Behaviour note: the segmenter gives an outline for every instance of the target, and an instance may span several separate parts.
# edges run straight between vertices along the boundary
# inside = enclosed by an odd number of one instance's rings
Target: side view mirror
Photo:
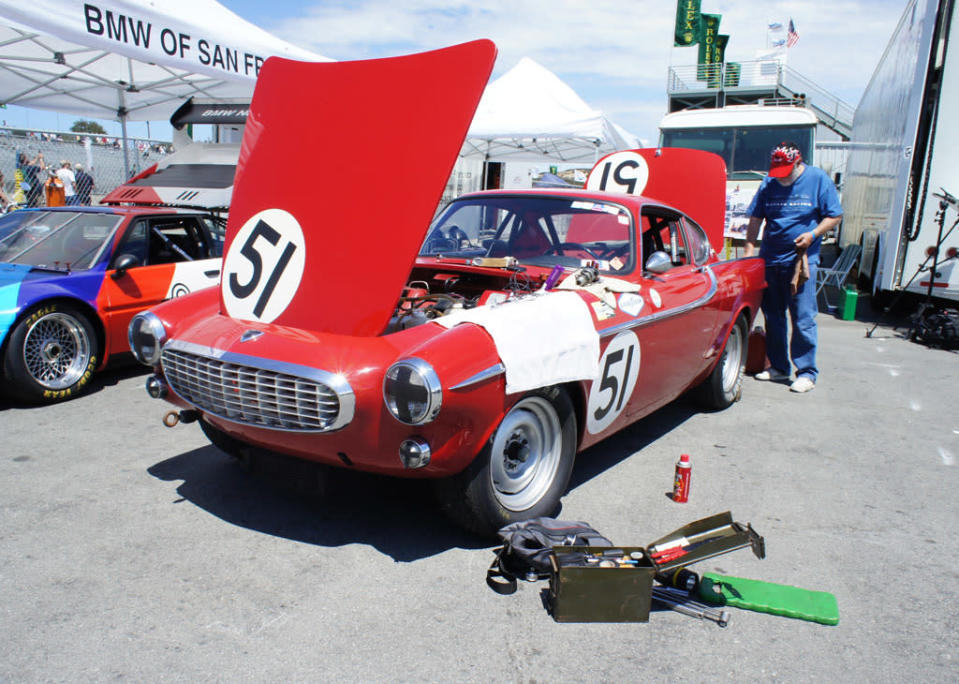
[[[132,254],[125,253],[120,255],[114,260],[113,267],[115,270],[110,277],[116,280],[124,276],[129,269],[139,266],[140,264],[139,260]]]
[[[667,272],[673,267],[672,261],[668,253],[660,250],[652,253],[647,260],[645,265],[645,269],[650,272],[660,274]]]

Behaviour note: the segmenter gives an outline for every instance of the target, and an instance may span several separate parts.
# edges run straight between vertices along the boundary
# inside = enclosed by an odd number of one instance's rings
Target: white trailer
[[[955,43],[958,22],[953,22],[954,0],[910,0],[863,95],[855,114],[842,198],[844,217],[839,239],[842,246],[860,244],[860,285],[880,295],[902,290],[959,301],[959,267],[954,255],[959,244],[959,231],[949,232],[959,207],[936,195],[959,195],[959,67],[959,43]]]

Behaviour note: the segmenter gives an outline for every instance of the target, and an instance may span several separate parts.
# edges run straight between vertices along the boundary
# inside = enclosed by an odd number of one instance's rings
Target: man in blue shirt
[[[803,164],[800,148],[793,142],[783,142],[772,151],[769,175],[761,184],[747,212],[750,217],[746,236],[745,257],[754,255],[760,227],[766,221],[759,256],[764,259],[767,285],[762,304],[766,328],[766,348],[771,367],[755,376],[760,380],[788,380],[791,375],[790,358],[796,370],[796,378],[789,388],[795,392],[808,392],[814,388],[818,375],[816,364],[817,328],[816,273],[822,236],[837,226],[841,222],[842,209],[835,186],[823,170]],[[808,280],[793,291],[793,278],[797,262],[803,251],[808,259]],[[792,324],[792,333],[787,355],[787,310]]]

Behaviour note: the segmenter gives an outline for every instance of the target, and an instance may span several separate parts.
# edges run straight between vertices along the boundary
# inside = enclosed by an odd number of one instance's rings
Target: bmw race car
[[[0,217],[0,378],[3,390],[17,399],[35,402],[51,402],[73,397],[88,383],[92,374],[119,352],[129,352],[126,329],[133,315],[164,300],[214,285],[219,281],[223,220],[211,213],[152,207],[68,207],[19,210]]]

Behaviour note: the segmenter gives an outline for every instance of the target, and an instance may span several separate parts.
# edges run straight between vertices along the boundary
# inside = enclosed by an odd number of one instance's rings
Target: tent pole
[[[118,90],[119,104],[117,113],[121,126],[122,137],[123,141],[122,145],[123,153],[125,178],[128,179],[131,177],[128,145],[128,138],[126,120],[128,112],[125,106],[125,98],[122,90]]]

